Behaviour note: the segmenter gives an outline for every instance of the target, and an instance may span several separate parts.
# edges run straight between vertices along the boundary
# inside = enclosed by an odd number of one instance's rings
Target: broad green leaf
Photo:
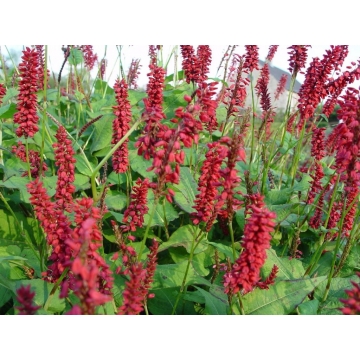
[[[197,227],[190,225],[184,225],[179,228],[170,236],[169,240],[163,243],[159,248],[159,252],[163,251],[171,247],[176,247],[181,246],[185,248],[189,254],[192,247],[193,240],[197,235]],[[207,246],[203,241],[202,243],[200,238],[200,243],[196,248],[194,252],[196,254],[200,253],[206,250]]]
[[[209,273],[209,269],[204,266],[209,266],[212,262],[211,261],[212,260],[210,256],[205,252],[202,252],[198,254],[194,254],[191,263],[193,266],[198,275],[206,277]],[[173,247],[168,249],[171,257],[172,259],[175,263],[179,263],[187,260],[189,256],[185,249],[181,247]],[[210,260],[210,264],[209,263],[208,265],[209,261]]]
[[[152,166],[152,161],[148,160],[146,160],[141,156],[137,154],[137,150],[133,149],[135,150],[129,150],[129,161],[131,169],[139,174],[144,178],[148,178],[151,179],[154,175],[153,171],[147,171],[148,168]]]
[[[108,208],[117,211],[122,211],[126,206],[127,199],[126,195],[120,192],[113,190],[115,191],[108,191],[105,198],[105,203]]]
[[[291,259],[280,257],[278,257],[276,253],[273,249],[266,250],[267,256],[266,262],[262,268],[262,273],[266,274],[266,277],[270,273],[274,264],[279,268],[276,279],[279,280],[293,280],[301,278],[305,272],[303,265],[301,261],[296,259]]]
[[[21,196],[20,196],[22,201],[26,203],[30,203],[29,199],[30,195],[27,191],[27,190],[26,186],[29,181],[30,180],[26,177],[22,177],[12,176],[12,177],[3,182],[0,181],[0,187],[4,187],[10,189],[18,189],[20,192]]]
[[[12,296],[12,291],[5,287],[0,285],[0,308],[10,300]],[[0,279],[0,283],[1,285],[1,281]]]
[[[216,248],[227,257],[230,258],[230,259],[233,264],[235,260],[233,255],[233,251],[231,247],[223,244],[222,243],[208,242],[206,242]],[[236,258],[238,258],[239,254],[239,252],[237,251],[235,251],[236,255]]]
[[[301,315],[317,315],[317,313],[319,306],[320,302],[316,299],[315,299],[313,300],[312,300],[304,302],[298,306],[298,314]]]
[[[267,193],[265,199],[266,203],[270,205],[274,205],[287,204],[289,201],[291,190],[287,189],[277,190],[273,189]]]
[[[14,260],[19,261],[26,261],[26,259],[22,257],[18,256],[0,256],[0,263],[4,261],[10,261]]]
[[[198,192],[197,189],[197,185],[188,167],[180,167],[180,180],[179,184],[172,185],[172,187],[175,191],[174,200],[177,205],[183,210],[189,214],[194,212],[196,210],[192,207],[195,206],[194,201]]]
[[[113,120],[115,116],[110,114],[109,115],[105,115],[99,120],[93,124],[94,128],[94,132],[91,143],[90,152],[93,153],[99,150],[107,148],[109,151],[111,147],[112,133],[112,126]]]
[[[151,298],[147,301],[149,312],[154,315],[171,315],[176,302],[177,297],[179,293],[179,287],[172,288],[168,288],[162,289],[150,290],[150,292],[156,296],[153,298]],[[196,315],[193,304],[188,301],[184,301],[185,297],[180,297],[180,299],[177,306],[175,311],[175,315],[181,315],[179,314],[190,315]]]
[[[295,181],[295,184],[293,188],[291,189],[295,192],[296,191],[306,191],[309,189],[310,185],[310,181],[312,181],[312,180],[311,176],[307,174],[303,174],[300,182]]]
[[[74,184],[76,188],[76,192],[77,191],[85,190],[90,188],[90,181],[89,177],[86,176],[81,174],[75,174],[75,179]]]
[[[154,281],[152,285],[152,290],[159,289],[175,287],[181,286],[182,284],[187,266],[187,261],[177,264],[158,265],[156,269],[154,277]],[[190,285],[194,284],[203,285],[211,285],[209,281],[197,275],[192,265],[190,265],[185,285]]]
[[[277,215],[276,221],[278,222],[281,222],[285,220],[290,214],[296,211],[300,204],[298,203],[291,203],[289,204],[274,205],[270,205],[269,204],[268,209],[273,212]]]
[[[227,304],[213,295],[203,289],[196,286],[193,286],[198,289],[205,299],[205,313],[208,315],[226,315],[227,313]]]
[[[106,89],[106,95],[112,95],[115,93],[113,89],[113,88],[109,87],[107,82],[99,79],[95,81],[94,89],[95,87],[95,93],[103,95],[103,93]]]
[[[267,290],[256,289],[250,293],[246,294],[243,298],[243,302],[245,314],[258,315],[287,315],[294,311],[297,306],[303,302],[306,296],[310,293],[320,284],[326,280],[325,276],[316,278],[299,280],[286,280],[277,282]]]
[[[90,166],[87,163],[82,155],[75,155],[74,157],[76,160],[75,166],[78,171],[82,174],[86,176],[91,177],[92,173],[96,166],[96,164],[89,162]],[[91,166],[91,170],[90,168]]]
[[[57,182],[58,178],[57,176],[46,176],[48,177],[43,177],[43,183],[49,196],[51,197],[55,195],[56,191]]]
[[[168,223],[179,217],[179,215],[172,205],[165,199],[165,206],[161,203],[157,204],[156,209],[150,226],[165,226],[165,223],[169,224]],[[146,226],[150,220],[150,215],[148,214],[152,211],[152,207],[154,202],[154,196],[153,191],[149,190],[147,197],[147,202],[149,211],[144,217],[144,226]]]
[[[83,55],[81,50],[74,48],[73,47],[70,51],[70,56],[69,54],[68,60],[69,64],[76,66],[77,65],[81,64],[84,60]]]
[[[235,219],[241,230],[242,231],[244,231],[245,223],[245,214],[244,209],[239,209],[241,210],[236,211],[235,215]]]
[[[324,315],[337,314],[341,314],[343,313],[338,309],[344,307],[344,304],[339,299],[347,299],[348,296],[345,291],[353,288],[354,286],[351,282],[359,283],[359,277],[355,275],[347,278],[334,278],[332,279],[328,295],[326,301],[320,305],[320,314]],[[327,280],[318,286],[315,290],[314,295],[315,299],[322,301],[327,283]]]
[[[5,104],[10,100],[17,97],[19,93],[18,89],[16,88],[8,88],[5,95],[2,99],[2,103]]]
[[[333,255],[331,252],[326,252],[325,254],[321,256],[321,257],[311,272],[310,275],[311,276],[315,275],[318,276],[328,275],[330,271],[332,265]]]
[[[177,72],[177,80],[183,80],[184,78],[184,70],[181,70]],[[169,74],[171,75],[166,76],[165,81],[165,83],[170,83],[168,82],[174,81],[174,74]]]
[[[144,92],[137,91],[135,90],[130,90],[132,89],[128,90],[128,98],[132,107],[137,104],[148,95]]]
[[[0,119],[9,119],[13,117],[17,110],[16,109],[16,105],[13,103],[11,103],[11,104],[0,107]]]
[[[53,283],[49,283],[41,279],[34,279],[30,280],[21,280],[15,282],[17,290],[21,286],[26,286],[31,285],[31,291],[35,292],[35,296],[33,300],[33,303],[42,307],[44,306],[49,296],[52,289],[53,289],[54,285]],[[65,309],[65,299],[60,299],[59,297],[60,293],[58,288],[52,297],[49,304],[48,308],[48,312],[54,313],[61,312]]]

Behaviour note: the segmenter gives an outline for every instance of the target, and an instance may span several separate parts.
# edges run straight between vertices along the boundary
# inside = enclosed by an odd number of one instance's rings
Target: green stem
[[[174,315],[181,296],[182,295],[184,291],[188,273],[189,271],[190,265],[192,261],[195,249],[200,242],[200,239],[197,243],[196,240],[199,239],[202,234],[202,229],[198,235],[196,235],[196,231],[193,238],[192,245],[185,272],[181,287],[180,286],[180,291],[176,299],[171,315]]]
[[[99,199],[97,195],[96,185],[95,182],[95,178],[98,173],[102,167],[113,154],[125,141],[131,134],[135,131],[142,120],[140,119],[135,122],[135,123],[130,129],[122,138],[119,142],[117,142],[113,148],[109,151],[103,159],[93,171],[91,177],[90,176],[91,181],[91,185],[94,202],[97,202]]]
[[[44,307],[44,309],[46,312],[54,295],[61,282],[67,274],[69,270],[69,268],[66,268],[63,273],[62,273],[60,277],[54,285],[49,295],[49,296],[46,301]]]

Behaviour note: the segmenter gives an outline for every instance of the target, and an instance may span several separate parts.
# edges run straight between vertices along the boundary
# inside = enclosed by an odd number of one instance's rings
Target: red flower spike
[[[194,49],[192,45],[180,45],[181,50],[181,54],[183,58],[182,65],[185,74],[186,82],[189,83],[191,82],[196,83],[199,81],[202,76],[201,71],[202,73],[202,68],[203,64],[201,64],[198,58],[195,54],[195,53]]]
[[[29,285],[27,286],[22,286],[16,290],[16,295],[17,293],[16,299],[20,304],[20,306],[16,306],[15,309],[19,310],[19,315],[35,315],[36,311],[42,307],[40,306],[34,306],[33,304],[33,300],[35,296],[35,292],[31,292],[31,286]]]
[[[2,103],[2,98],[4,97],[6,93],[6,89],[4,85],[2,84],[0,84],[0,107]]]
[[[283,74],[280,79],[274,96],[275,100],[278,100],[280,96],[280,95],[284,93],[287,80],[287,75],[285,74]]]
[[[214,213],[216,212],[215,205],[218,194],[218,186],[221,175],[219,171],[223,161],[228,154],[227,147],[223,146],[218,141],[207,145],[209,149],[206,155],[206,159],[203,164],[200,172],[201,174],[198,183],[198,189],[199,193],[196,196],[194,209],[197,211],[191,214],[193,223],[196,225],[203,221],[204,222],[214,221],[216,217],[214,219]]]
[[[301,69],[305,67],[306,62],[307,58],[307,52],[309,47],[312,47],[309,45],[293,45],[288,48],[291,51],[287,53],[290,54],[289,63],[290,67],[288,69],[291,74],[295,74],[296,75]]]
[[[341,302],[345,305],[344,307],[340,309],[344,315],[360,315],[360,284],[355,282],[351,281],[354,287],[353,288],[349,290],[345,290],[346,294],[348,295],[348,299],[340,299]],[[360,272],[356,274],[360,277]]]
[[[141,178],[138,178],[135,185],[132,190],[134,192],[130,195],[131,201],[129,207],[125,210],[124,214],[123,221],[126,225],[121,226],[122,231],[126,232],[129,231],[136,231],[136,227],[142,227],[144,220],[144,215],[148,213],[147,200],[147,196],[149,185],[149,180],[147,179],[141,180]]]
[[[57,174],[58,178],[55,196],[56,202],[56,206],[63,211],[72,212],[73,199],[72,196],[76,189],[73,183],[75,180],[75,163],[76,161],[74,157],[75,153],[73,149],[71,140],[67,139],[67,134],[64,127],[60,125],[55,136],[58,142],[53,144],[55,151],[55,163],[58,167]]]
[[[256,69],[257,71],[259,68],[259,57],[258,53],[259,47],[255,45],[245,45],[246,51],[244,66],[244,69],[249,71],[250,72],[251,72]]]
[[[19,85],[19,92],[17,104],[17,112],[14,116],[14,123],[19,124],[19,126],[16,131],[16,135],[19,137],[23,136],[26,138],[33,137],[38,130],[38,116],[36,111],[37,101],[36,93],[38,89],[38,77],[39,73],[38,66],[39,66],[38,59],[38,54],[36,49],[25,48],[27,49],[23,51],[22,61],[19,66],[20,75],[21,79]]]
[[[41,161],[39,152],[34,150],[29,150],[28,154],[29,156],[30,168],[31,176],[34,180],[34,178],[38,178],[40,173],[40,165]],[[27,162],[26,155],[26,149],[22,142],[18,142],[18,146],[12,146],[12,151],[21,161],[26,162]],[[47,169],[48,169],[46,164],[43,160],[42,169],[42,177]],[[29,174],[25,171],[22,175],[22,177],[25,177]]]
[[[89,69],[87,70],[91,70],[93,69],[95,64],[98,60],[97,54],[94,54],[93,51],[93,46],[91,45],[82,45],[81,44],[80,49],[83,53],[85,66]]]
[[[131,113],[131,107],[130,102],[128,99],[128,86],[123,78],[121,81],[118,78],[115,83],[114,88],[117,105],[113,107],[113,112],[116,117],[113,121],[113,129],[112,144],[116,145],[115,144],[120,141],[129,130],[130,129]],[[112,157],[113,168],[116,173],[123,173],[127,170],[129,165],[128,154],[128,138],[114,153]]]
[[[243,246],[244,250],[233,266],[232,270],[224,275],[224,279],[225,293],[230,293],[235,294],[240,291],[244,294],[251,291],[260,282],[260,269],[264,264],[267,256],[265,251],[270,248],[271,232],[274,231],[276,214],[267,210],[263,201],[264,197],[258,194],[255,202],[248,206],[251,214],[247,221],[244,229]]]
[[[140,67],[142,67],[142,65],[140,65],[140,59],[132,59],[128,72],[127,79],[127,83],[129,84],[129,88],[136,89],[138,88],[136,81],[138,77],[140,74]]]
[[[271,62],[277,50],[279,45],[270,45],[267,57],[266,58],[267,61]]]
[[[203,82],[207,80],[208,78],[207,74],[209,71],[209,67],[211,64],[211,50],[209,46],[207,45],[199,45],[197,49],[197,57],[200,69],[199,78],[198,83]]]
[[[35,45],[38,55],[39,67],[39,71],[38,88],[39,90],[43,90],[44,88],[44,79],[45,81],[44,73],[45,63],[44,54],[44,45]],[[50,72],[48,68],[47,70],[47,78],[48,88],[50,88],[48,81],[50,77]]]

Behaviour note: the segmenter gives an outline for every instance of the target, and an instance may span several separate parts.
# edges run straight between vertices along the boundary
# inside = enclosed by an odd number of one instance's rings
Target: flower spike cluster
[[[2,98],[4,97],[6,93],[6,89],[4,85],[0,83],[0,107],[2,103]]]
[[[38,54],[36,49],[31,49],[27,47],[23,52],[22,61],[19,66],[21,80],[19,84],[19,92],[17,104],[17,112],[14,116],[14,122],[20,126],[16,130],[16,135],[19,137],[23,136],[26,138],[33,137],[38,130],[38,116],[36,111],[37,99],[36,93],[38,89],[38,77],[39,73],[38,68],[39,64],[38,59]]]
[[[115,83],[114,88],[117,105],[113,107],[114,114],[116,117],[113,121],[113,129],[112,144],[119,142],[128,131],[130,127],[129,125],[131,120],[131,107],[130,102],[128,99],[128,85],[124,79],[121,80],[117,79]],[[116,173],[125,173],[129,165],[128,154],[128,139],[113,153],[112,160],[113,168]]]
[[[21,286],[21,287],[17,289],[16,293],[17,297],[16,298],[17,300],[20,304],[20,306],[14,307],[19,311],[19,315],[35,315],[36,311],[42,307],[40,306],[34,306],[33,304],[33,300],[35,296],[35,292],[31,292],[31,286],[29,285],[27,286]]]
[[[348,295],[348,299],[340,299],[341,302],[345,305],[344,307],[340,309],[344,315],[360,315],[360,284],[355,282],[351,281],[354,287],[353,288],[349,290],[345,290],[346,294]],[[360,272],[356,274],[360,277]]]
[[[240,291],[244,294],[251,291],[260,281],[260,269],[264,264],[267,256],[265,251],[270,248],[271,233],[274,229],[276,215],[267,209],[263,200],[265,198],[257,193],[256,200],[248,207],[251,213],[246,223],[244,230],[244,236],[242,245],[244,249],[240,256],[236,261],[232,268],[231,272],[225,274],[224,279],[225,293],[230,293],[235,294]]]

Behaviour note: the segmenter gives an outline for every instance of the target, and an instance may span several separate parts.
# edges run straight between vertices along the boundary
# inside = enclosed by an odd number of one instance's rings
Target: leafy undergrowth
[[[209,80],[207,72],[211,51],[208,46],[181,46],[183,70],[167,76],[161,47],[150,47],[149,82],[146,93],[135,89],[138,62],[133,62],[128,74],[110,85],[102,78],[104,62],[97,59],[88,45],[65,47],[64,63],[68,63],[68,73],[54,81],[47,75],[47,59],[41,46],[25,49],[19,67],[3,71],[0,86],[0,314],[145,314],[161,315],[296,314],[301,315],[359,313],[360,307],[357,272],[360,266],[359,227],[359,184],[360,99],[358,90],[349,87],[360,78],[359,63],[341,72],[348,46],[334,46],[321,60],[315,57],[305,69],[307,46],[291,46],[289,87],[281,80],[277,91],[288,97],[288,108],[277,111],[275,97],[268,92],[269,64],[277,46],[271,47],[266,62],[259,66],[256,46],[246,46],[245,55],[239,55],[240,48],[230,47],[223,60],[224,75]],[[292,89],[299,71],[306,71],[306,79],[297,96]],[[334,111],[343,122],[335,127],[328,126],[327,120]],[[89,71],[98,62],[98,77],[91,79]],[[255,83],[252,74],[259,69],[261,75]],[[246,98],[253,100],[247,108]]]

